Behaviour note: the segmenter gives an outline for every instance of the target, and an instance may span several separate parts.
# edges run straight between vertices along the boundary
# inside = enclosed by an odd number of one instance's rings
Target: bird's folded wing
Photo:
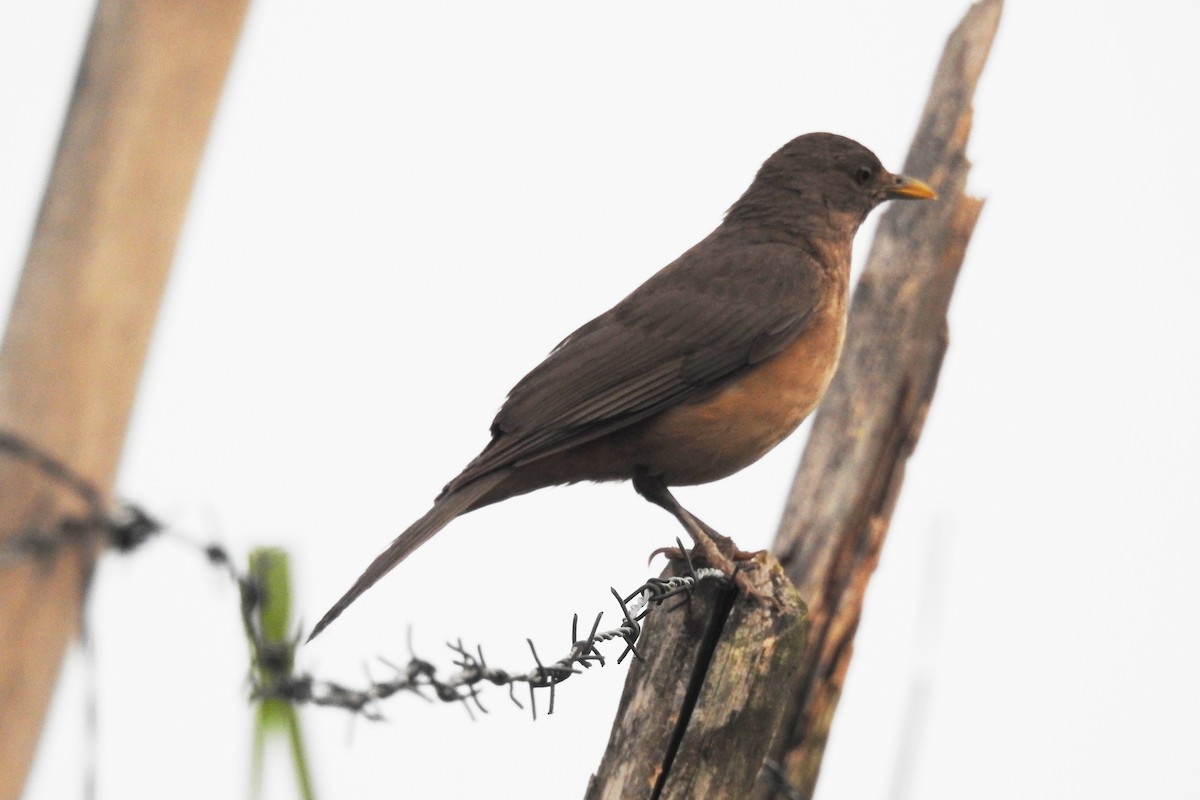
[[[812,269],[813,254],[795,247],[777,244],[726,246],[708,239],[646,282],[619,304],[571,334],[546,359],[515,386],[492,424],[493,441],[448,488],[465,483],[498,468],[526,463],[562,451],[636,423],[668,407],[698,400],[722,387],[747,367],[782,351],[799,336],[823,295],[824,269]]]

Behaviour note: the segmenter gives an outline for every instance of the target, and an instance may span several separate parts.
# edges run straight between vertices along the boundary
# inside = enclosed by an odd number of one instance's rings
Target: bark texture
[[[936,203],[894,203],[883,215],[863,274],[853,297],[847,340],[839,370],[819,409],[773,549],[810,609],[810,639],[772,754],[799,797],[812,797],[834,713],[848,668],[867,584],[876,565],[903,480],[906,462],[916,445],[935,390],[948,339],[946,314],[967,245],[984,203],[965,194],[969,165],[966,152],[972,117],[972,98],[1000,20],[1002,0],[983,0],[973,5],[947,42],[903,173],[928,181],[940,193]],[[760,798],[782,796],[764,783],[755,794]]]
[[[610,740],[601,766],[589,784],[586,800],[690,800],[694,798],[741,798],[749,795],[783,711],[778,699],[793,681],[803,647],[805,626],[802,605],[774,559],[765,553],[757,557],[758,568],[751,572],[756,586],[777,599],[779,607],[764,606],[712,581],[704,582],[686,606],[668,612],[673,600],[653,612],[637,649],[646,660],[632,664]]]

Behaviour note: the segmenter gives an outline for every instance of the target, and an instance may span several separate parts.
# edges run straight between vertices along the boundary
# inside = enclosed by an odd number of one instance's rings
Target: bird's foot
[[[669,561],[682,562],[689,566],[704,566],[714,568],[729,576],[743,593],[763,605],[776,604],[775,598],[765,593],[757,586],[748,573],[758,567],[757,557],[766,551],[744,551],[734,545],[731,539],[716,533],[716,537],[697,535],[695,546],[690,552],[679,546],[658,548],[651,553],[650,560],[662,553]]]
[[[704,532],[708,535],[695,537],[696,547],[703,560],[710,566],[718,569],[733,579],[736,585],[744,594],[763,605],[774,604],[774,598],[760,589],[751,578],[747,571],[757,568],[758,564],[753,559],[753,555],[736,547],[733,540],[718,533],[710,528]]]

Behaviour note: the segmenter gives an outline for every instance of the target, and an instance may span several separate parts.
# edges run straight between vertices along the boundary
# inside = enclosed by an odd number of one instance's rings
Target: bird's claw
[[[647,561],[648,565],[657,556],[662,555],[669,561],[688,562],[688,557],[685,550],[680,547],[660,547],[652,551],[649,555]]]

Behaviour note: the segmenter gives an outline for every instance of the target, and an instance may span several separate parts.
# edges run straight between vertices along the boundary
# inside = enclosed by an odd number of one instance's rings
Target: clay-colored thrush
[[[546,486],[585,481],[632,480],[638,494],[673,513],[690,533],[709,563],[731,570],[730,558],[713,544],[714,531],[680,506],[666,487],[699,484],[723,478],[753,463],[791,433],[814,408],[829,384],[839,357],[847,319],[847,292],[852,239],[868,213],[885,199],[934,199],[936,193],[923,182],[887,172],[873,153],[850,139],[822,132],[795,138],[770,157],[713,232],[610,309],[572,333],[512,389],[491,426],[492,442],[440,493],[432,508],[391,543],[313,629],[314,637],[362,593],[458,515]]]

